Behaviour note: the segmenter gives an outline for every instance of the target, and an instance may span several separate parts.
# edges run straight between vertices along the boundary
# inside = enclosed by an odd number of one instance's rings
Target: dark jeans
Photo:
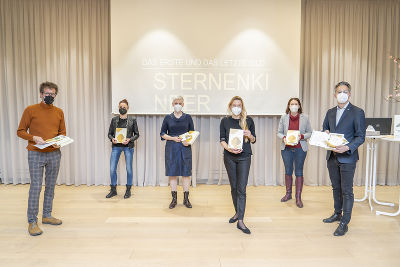
[[[356,167],[356,163],[340,163],[337,159],[333,152],[328,160],[327,165],[329,173],[333,191],[334,205],[335,213],[341,214],[343,210],[343,216],[341,222],[347,224],[350,222],[353,205],[354,201],[353,186],[353,181]]]
[[[281,151],[281,153],[285,168],[285,174],[291,176],[292,176],[293,172],[293,166],[295,170],[295,175],[296,177],[303,176],[303,169],[304,163],[307,153],[308,152],[304,152],[302,148],[291,148],[285,147],[285,149]]]
[[[243,220],[245,211],[246,201],[246,188],[248,181],[248,177],[250,168],[251,160],[251,155],[240,157],[231,156],[224,153],[224,162],[228,175],[230,183],[231,189],[231,193],[233,204],[239,220]]]

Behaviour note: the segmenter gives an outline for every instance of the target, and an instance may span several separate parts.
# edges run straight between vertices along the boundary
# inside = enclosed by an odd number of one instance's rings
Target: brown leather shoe
[[[29,234],[32,236],[37,236],[42,234],[43,232],[38,226],[36,222],[32,222],[34,223],[29,223],[28,230]]]
[[[42,223],[45,224],[57,225],[61,225],[62,223],[63,222],[59,219],[57,219],[53,217],[43,217],[42,219]]]

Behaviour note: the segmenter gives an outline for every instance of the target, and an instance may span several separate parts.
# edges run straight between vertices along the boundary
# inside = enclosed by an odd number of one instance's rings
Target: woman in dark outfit
[[[189,200],[189,195],[190,177],[192,174],[192,155],[191,146],[180,138],[178,136],[189,131],[194,131],[193,121],[190,115],[182,112],[182,108],[184,105],[184,99],[180,96],[174,99],[172,103],[174,110],[174,112],[166,116],[163,121],[160,134],[162,140],[167,140],[165,148],[165,162],[166,176],[169,176],[169,180],[171,188],[172,200],[169,206],[170,209],[174,209],[177,204],[177,176],[182,176],[183,180],[184,199],[183,204],[188,208],[193,208]]]
[[[124,99],[119,102],[119,111],[120,115],[112,118],[111,123],[109,128],[108,137],[112,143],[112,150],[110,160],[111,189],[109,193],[105,198],[110,198],[118,194],[116,189],[117,183],[117,175],[116,171],[119,159],[122,152],[124,152],[126,164],[127,178],[126,190],[124,198],[129,198],[131,195],[131,191],[133,176],[132,165],[133,161],[134,147],[134,141],[139,138],[139,133],[137,125],[136,119],[128,117],[127,113],[129,109],[128,100]],[[118,143],[115,134],[117,128],[127,128],[127,133],[126,140],[122,143]]]
[[[251,117],[248,117],[242,98],[237,95],[230,100],[228,107],[228,111],[231,115],[222,119],[220,125],[220,142],[224,150],[224,162],[228,175],[230,183],[232,199],[236,214],[228,221],[231,223],[238,221],[237,226],[238,229],[247,234],[251,233],[250,231],[243,222],[246,203],[246,189],[251,162],[251,158],[252,152],[250,143],[256,143],[255,127],[254,122]],[[240,129],[244,130],[243,149],[233,149],[228,147],[230,129]]]

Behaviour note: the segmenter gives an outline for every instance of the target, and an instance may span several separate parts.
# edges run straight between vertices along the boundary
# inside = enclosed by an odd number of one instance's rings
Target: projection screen
[[[272,115],[283,114],[289,97],[297,97],[299,92],[300,46],[301,0],[140,0],[111,0],[111,55],[112,89],[112,112],[118,114],[118,102],[125,98],[130,102],[130,114],[166,114],[172,111],[171,102],[173,97],[180,95],[185,99],[184,111],[191,114],[206,115],[219,115],[226,114],[228,101],[235,95],[243,97],[249,114],[258,115]]]

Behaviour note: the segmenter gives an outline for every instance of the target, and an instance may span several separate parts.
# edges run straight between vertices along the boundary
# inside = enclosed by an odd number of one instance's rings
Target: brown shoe
[[[59,219],[57,219],[53,217],[43,217],[42,219],[42,223],[45,224],[57,225],[61,225],[62,223],[63,222]]]
[[[34,223],[29,223],[28,230],[29,234],[32,236],[37,236],[42,234],[43,232],[38,226],[36,222],[32,222]]]

